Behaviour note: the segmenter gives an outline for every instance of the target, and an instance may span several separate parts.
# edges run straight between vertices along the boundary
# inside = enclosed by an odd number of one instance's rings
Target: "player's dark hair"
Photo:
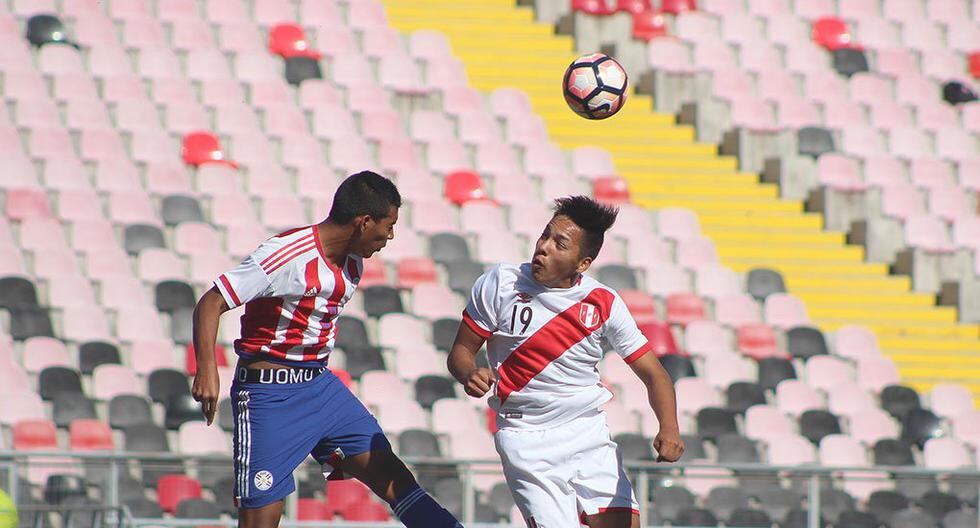
[[[579,195],[555,199],[555,215],[562,215],[567,217],[583,230],[584,234],[581,246],[581,257],[587,257],[596,258],[603,244],[604,234],[614,223],[618,214],[618,208],[600,203],[593,199],[586,196]]]
[[[402,203],[400,194],[396,186],[390,179],[371,171],[362,171],[347,177],[336,190],[328,219],[334,223],[347,224],[356,217],[366,214],[377,220],[385,217],[389,214],[391,207],[400,207]]]

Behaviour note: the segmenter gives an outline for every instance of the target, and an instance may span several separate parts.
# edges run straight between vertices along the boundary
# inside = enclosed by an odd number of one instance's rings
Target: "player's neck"
[[[353,227],[333,223],[328,220],[325,220],[314,227],[316,234],[319,239],[323,253],[323,257],[338,267],[343,266],[350,251],[350,245],[353,235]]]
[[[572,276],[561,279],[552,284],[538,283],[543,286],[550,289],[568,289],[574,286],[578,283],[580,275],[576,273]]]

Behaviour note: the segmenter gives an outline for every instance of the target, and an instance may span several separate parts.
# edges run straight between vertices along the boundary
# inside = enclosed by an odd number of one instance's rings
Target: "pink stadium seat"
[[[975,157],[978,151],[978,146],[977,139],[971,134],[964,130],[955,128],[938,130],[935,137],[936,154],[942,157],[958,160]]]
[[[744,431],[747,438],[769,442],[774,439],[783,437],[787,435],[795,434],[795,424],[784,414],[773,405],[755,405],[748,408],[745,413]]]
[[[143,394],[143,384],[132,369],[124,365],[104,364],[95,368],[93,372],[93,396],[96,400],[107,401],[118,395],[127,394]]]
[[[779,357],[788,359],[789,355],[778,347],[775,334],[771,328],[765,324],[751,323],[737,326],[736,331],[736,339],[738,350],[743,354],[754,359],[759,360],[768,357]]]
[[[411,315],[398,313],[383,315],[379,320],[379,344],[384,347],[397,348],[409,343],[420,343],[428,341],[428,325],[423,321]]]
[[[805,382],[793,379],[788,379],[779,383],[776,388],[776,399],[777,407],[783,412],[794,416],[798,416],[807,410],[814,409],[823,409],[825,406],[823,397]]]
[[[454,293],[447,286],[437,283],[424,283],[416,286],[412,291],[411,312],[420,317],[433,320],[448,317],[457,317],[462,309]]]
[[[971,206],[969,194],[963,192],[963,188],[951,183],[943,186],[935,188],[929,193],[928,200],[928,208],[934,215],[947,222],[951,223],[960,218],[965,218],[974,213],[974,208]]]
[[[185,267],[183,261],[175,254],[168,250],[159,248],[149,248],[140,252],[137,258],[137,275],[145,281],[154,282],[183,276]]]
[[[221,250],[220,241],[218,234],[209,224],[200,222],[184,222],[174,228],[174,248],[179,253],[188,255],[217,252]]]
[[[409,36],[408,45],[410,54],[414,57],[425,60],[447,57],[451,56],[452,52],[448,41],[445,35],[441,32],[429,30],[419,30],[414,32]]]
[[[5,386],[4,393],[4,399],[6,403],[0,410],[0,423],[9,426],[30,421],[46,420],[46,413],[44,405],[39,395],[31,389],[26,388],[26,375],[24,375],[24,387],[15,387]],[[18,372],[23,375],[23,371]]]
[[[729,68],[731,64],[736,63],[737,61],[735,54],[729,45],[720,41],[707,40],[697,43],[694,49],[693,59],[698,71],[714,71],[724,68]]]
[[[869,464],[866,449],[853,437],[842,434],[831,434],[822,438],[819,445],[819,461],[821,465],[833,467],[865,467]]]
[[[423,243],[421,238],[416,231],[408,227],[402,227],[395,238],[389,242],[385,249],[384,254],[386,259],[397,259],[407,257],[422,256],[426,255],[426,250],[423,249]]]
[[[476,259],[480,262],[486,263],[513,262],[522,262],[528,260],[528,254],[525,250],[524,243],[515,236],[506,232],[486,232],[479,235],[477,244]]]
[[[392,372],[378,370],[365,372],[360,379],[359,392],[361,397],[368,405],[379,406],[394,400],[412,399],[412,391],[409,385]]]
[[[932,155],[932,149],[929,142],[927,134],[923,131],[909,125],[910,126],[899,126],[889,130],[889,148],[890,152],[902,158],[921,157]]]
[[[297,502],[297,509],[296,518],[300,521],[329,521],[334,519],[334,511],[324,502],[318,499],[312,498],[300,498]]]
[[[524,115],[533,114],[533,109],[527,95],[522,91],[515,88],[500,88],[491,93],[490,99],[490,107],[493,113],[501,117],[506,117],[515,116],[519,118]]]
[[[342,101],[342,97],[338,90],[328,81],[319,79],[308,79],[301,84],[298,91],[299,101],[300,106],[306,109],[315,109],[320,107],[340,105]]]
[[[867,410],[876,407],[876,403],[869,392],[859,386],[848,378],[843,378],[832,384],[827,391],[828,397],[828,409],[832,412],[840,416],[850,417]]]
[[[923,450],[923,460],[926,468],[935,469],[952,469],[963,468],[972,466],[970,450],[959,440],[952,438],[933,438],[926,441]]]
[[[980,447],[980,410],[975,410],[959,414],[959,415],[952,417],[952,432],[956,438],[971,446],[975,449]]]
[[[678,395],[678,412],[694,415],[703,408],[708,407],[723,407],[723,402],[720,393],[704,380],[699,378],[688,377],[679,379],[675,384],[675,389]]]
[[[664,208],[657,212],[657,229],[661,236],[668,239],[675,240],[682,240],[701,236],[702,232],[700,224],[697,216],[692,210],[681,208]]]
[[[308,224],[303,204],[298,197],[284,196],[280,196],[273,199],[266,199],[262,201],[260,211],[260,216],[264,225],[275,230],[281,231],[296,226]]]
[[[132,276],[132,272],[127,255],[121,248],[113,246],[93,250],[85,255],[87,276],[95,280],[102,280],[122,276]]]
[[[919,158],[911,160],[910,167],[910,178],[912,183],[918,187],[923,188],[930,189],[953,185],[955,182],[952,170],[949,164],[942,160],[931,158]]]
[[[116,276],[100,281],[100,293],[101,303],[104,307],[114,309],[125,309],[142,307],[148,304],[148,298],[139,279],[128,274]]]
[[[48,279],[48,301],[51,306],[60,308],[69,307],[79,307],[90,306],[96,303],[94,290],[88,280],[80,274],[74,275],[54,275]]]
[[[344,107],[339,104],[325,104],[318,107],[313,111],[312,130],[314,135],[320,138],[328,139],[332,141],[339,140],[355,135],[357,128],[352,114]],[[306,81],[302,84],[304,86],[310,81]]]
[[[881,154],[885,152],[885,145],[883,137],[878,130],[869,126],[861,125],[853,125],[843,128],[842,136],[843,150],[845,153],[854,155],[858,157],[868,157]]]
[[[857,29],[857,36],[859,41],[864,45],[873,49],[889,49],[901,46],[901,40],[898,29],[898,25],[882,18],[864,18],[859,21]]]
[[[902,22],[902,33],[903,45],[917,51],[938,49],[942,49],[946,47],[946,39],[944,33],[939,26],[928,20],[924,18],[908,20]]]
[[[713,243],[709,238],[702,236],[693,237],[677,241],[676,248],[676,260],[678,265],[687,269],[696,270],[704,266],[716,264],[719,262],[717,251]]]
[[[29,219],[41,219],[50,218],[52,214],[47,199],[46,193],[39,189],[9,189],[6,193],[6,217],[11,220],[18,221],[23,221]]]
[[[831,394],[833,388],[839,384],[850,382],[854,377],[853,370],[849,364],[838,358],[830,356],[814,356],[807,360],[806,365],[806,377],[808,383],[815,388],[822,390],[829,394]]]
[[[776,465],[796,465],[813,464],[817,462],[816,450],[811,442],[802,436],[795,434],[790,434],[771,438],[768,447],[768,463]]]
[[[366,142],[361,137],[352,137],[348,138],[337,138],[332,140],[330,144],[330,161],[333,166],[348,170],[354,170],[358,167],[369,165],[371,160],[370,150]],[[307,155],[307,162],[318,161],[322,156],[318,157],[308,152]],[[307,148],[311,150],[312,144],[307,140]]]
[[[929,396],[930,408],[938,415],[947,417],[951,417],[970,412],[974,410],[973,397],[967,388],[961,385],[946,383],[941,383],[934,386]]]
[[[388,26],[388,22],[384,7],[380,2],[369,1],[365,2],[357,2],[349,5],[348,18],[348,23],[351,27],[364,29],[382,27]]]
[[[905,219],[905,245],[934,253],[949,253],[955,250],[950,239],[945,223],[939,218],[927,215],[914,215]]]
[[[117,325],[117,337],[121,340],[126,342],[144,339],[162,339],[164,335],[158,312],[151,307],[145,306],[118,310],[116,318]]]
[[[257,26],[247,21],[240,20],[238,21],[222,21],[218,28],[218,40],[221,49],[232,53],[260,51],[264,49],[262,40],[260,38]]]
[[[115,449],[112,431],[107,423],[94,419],[78,419],[71,422],[69,429],[71,450],[76,451],[111,451]]]
[[[798,298],[791,294],[775,293],[765,298],[764,309],[764,318],[766,322],[773,326],[784,330],[796,326],[800,326],[809,324],[809,318],[804,303]]]
[[[963,56],[955,51],[950,49],[936,49],[922,51],[921,70],[922,74],[936,81],[944,81],[962,75],[966,68]]]
[[[856,160],[848,157],[834,154],[826,154],[819,157],[817,162],[818,178],[821,183],[836,189],[857,191],[866,189],[866,186],[861,179],[860,168]]]
[[[295,134],[299,131],[305,131],[307,127],[305,116],[302,110],[292,104],[284,104],[265,108],[264,127],[265,133],[271,137],[279,137],[283,138]],[[365,118],[364,125],[370,130],[372,123],[370,118]]]
[[[227,452],[230,445],[223,432],[218,428],[209,426],[202,422],[185,422],[178,429],[178,441],[179,451],[185,455],[201,455],[221,453]]]
[[[972,214],[959,217],[955,219],[952,225],[952,240],[954,245],[958,248],[976,248],[980,247],[980,218]]]
[[[618,292],[626,305],[631,315],[638,321],[657,320],[657,308],[652,297],[644,292],[636,290],[623,290]]]
[[[820,113],[817,107],[814,103],[801,99],[783,99],[777,103],[777,120],[781,125],[792,128],[799,128],[816,125],[821,123]]]
[[[434,233],[447,230],[454,231],[457,225],[456,214],[450,205],[442,201],[432,201],[430,202],[417,202],[413,204],[412,211],[412,227],[421,232],[426,233]]]
[[[400,348],[396,348],[395,353],[394,369],[400,377],[411,380],[426,375],[443,375],[445,371],[445,356],[430,346],[422,346],[411,348],[406,348],[403,342]]]
[[[160,224],[160,220],[148,195],[143,191],[118,191],[109,193],[109,200],[108,215],[114,222],[122,224],[136,224],[140,223],[151,224]]]
[[[905,105],[894,101],[886,100],[874,103],[870,105],[870,121],[873,126],[883,130],[891,130],[893,133],[890,138],[890,146],[893,152],[901,152],[903,153],[923,147],[913,144],[911,146],[899,146],[896,140],[894,133],[899,130],[909,130],[913,124],[912,114]],[[909,143],[908,139],[904,142]]]
[[[238,261],[227,256],[223,249],[214,253],[206,253],[191,255],[190,260],[190,273],[188,277],[191,282],[201,284],[208,284],[216,277],[222,273],[232,268]]]
[[[416,140],[424,142],[431,140],[447,140],[455,138],[452,128],[454,124],[442,113],[430,110],[420,110],[411,114],[409,126],[410,135]]]
[[[758,371],[756,361],[734,354],[718,354],[711,357],[711,361],[706,364],[705,368],[706,378],[711,385],[720,388],[727,388],[732,382],[743,381],[755,382],[758,378]]]
[[[499,141],[492,141],[485,143],[477,144],[474,160],[476,169],[482,172],[498,177],[504,177],[507,175],[520,173],[520,166],[514,150],[510,145]]]
[[[24,344],[22,359],[23,367],[28,373],[35,374],[48,367],[57,366],[73,367],[68,351],[63,342],[57,339],[48,337],[31,337]]]
[[[715,300],[715,318],[719,324],[730,326],[738,326],[746,324],[762,323],[758,306],[753,298],[745,294],[736,294],[732,295],[719,297]]]
[[[60,222],[52,218],[26,218],[21,222],[20,235],[20,248],[27,250],[61,249],[66,247],[63,230]]]
[[[882,189],[881,200],[881,204],[882,212],[888,216],[905,220],[913,216],[923,214],[925,211],[924,203],[921,195],[915,187],[909,184],[901,183],[894,183],[886,186]]]
[[[461,227],[464,231],[478,234],[487,232],[507,230],[505,214],[504,210],[497,204],[488,200],[476,200],[465,203],[460,209],[460,219]]]
[[[204,107],[194,101],[189,103],[175,103],[169,104],[165,107],[164,112],[165,116],[164,120],[168,131],[184,134],[191,134],[206,128],[210,125],[210,120]]]
[[[427,429],[427,421],[425,412],[419,404],[414,399],[402,398],[396,399],[387,399],[378,403],[377,415],[380,421],[385,424],[386,430],[396,434],[408,429]]]
[[[179,370],[185,367],[175,354],[172,341],[160,339],[153,340],[141,339],[130,342],[132,369],[140,375],[146,375],[155,370],[167,368]],[[222,327],[229,326],[228,316],[222,320]]]
[[[900,379],[897,369],[893,361],[886,357],[880,356],[860,357],[857,362],[857,373],[858,384],[863,387],[876,393],[880,392],[882,388],[888,385],[899,383]]]
[[[704,320],[691,322],[686,326],[684,336],[685,348],[689,353],[700,356],[712,356],[722,354],[730,354],[733,348],[731,335],[717,323],[713,321]]]

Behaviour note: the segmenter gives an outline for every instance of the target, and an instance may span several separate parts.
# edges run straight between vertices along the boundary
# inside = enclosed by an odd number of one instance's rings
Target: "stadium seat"
[[[689,490],[682,486],[676,485],[671,486],[661,486],[655,487],[652,491],[652,497],[653,501],[658,507],[658,513],[662,519],[679,523],[678,519],[681,512],[694,508],[695,504],[695,497]]]
[[[902,431],[901,438],[907,442],[915,444],[921,449],[929,439],[938,437],[943,435],[940,418],[930,411],[925,409],[911,409],[902,419]]]
[[[889,385],[880,390],[880,394],[881,408],[886,411],[898,420],[903,420],[908,413],[914,410],[921,409],[921,403],[917,392],[909,387],[900,385]]]
[[[883,439],[874,443],[873,448],[873,461],[875,465],[906,466],[911,466],[915,465],[913,455],[909,445],[906,441],[895,439]]]
[[[398,263],[397,273],[398,277],[397,287],[401,289],[413,289],[420,284],[437,282],[438,278],[435,263],[430,258],[424,257],[402,258]]]
[[[828,350],[825,338],[820,330],[807,326],[796,326],[787,330],[786,333],[788,353],[794,358],[807,359],[815,356],[828,354]]]
[[[38,14],[28,18],[26,26],[26,38],[32,45],[39,48],[48,44],[56,44],[77,47],[69,38],[69,33],[67,29],[58,17],[51,14]]]
[[[322,57],[318,51],[312,49],[308,40],[302,27],[296,24],[290,23],[278,23],[269,30],[268,48],[270,53],[281,56],[286,59],[297,57],[303,57],[318,60]]]
[[[776,342],[776,337],[773,331],[768,325],[760,324],[746,324],[736,327],[737,344],[739,352],[747,356],[760,361],[764,358],[774,357],[788,359],[789,355],[780,350]]]
[[[660,4],[664,12],[675,15],[679,15],[686,12],[698,10],[697,2],[694,0],[665,0]]]
[[[669,325],[660,321],[650,321],[637,324],[641,332],[646,337],[652,348],[654,353],[658,356],[664,356],[672,354],[680,354],[684,353],[680,350],[675,341]]]
[[[139,425],[152,425],[153,421],[149,402],[146,397],[139,395],[118,395],[109,401],[107,412],[110,426],[115,429],[126,429],[132,426]]]
[[[226,159],[226,157],[219,140],[213,133],[200,131],[186,134],[183,139],[183,145],[182,158],[185,164],[194,167],[198,167],[203,164],[212,163],[218,163],[226,165],[232,168],[237,168],[236,164]]]
[[[776,407],[769,405],[755,405],[745,410],[745,435],[753,439],[768,442],[772,439],[795,433],[795,425]]]
[[[951,417],[968,413],[974,411],[974,406],[971,394],[966,388],[960,385],[946,383],[942,383],[934,386],[929,395],[929,406],[932,411],[941,416],[947,417]]]
[[[111,343],[98,341],[93,341],[80,344],[78,353],[79,361],[79,369],[82,374],[92,374],[97,366],[109,364],[120,364],[121,362],[119,351],[117,347]]]
[[[328,521],[334,519],[334,511],[323,501],[311,498],[300,498],[297,502],[297,520],[302,521]]]
[[[686,508],[678,512],[674,520],[678,525],[697,527],[711,527],[716,526],[719,522],[719,517],[707,509],[701,508],[694,507],[690,508]]]
[[[883,523],[889,523],[895,514],[909,506],[909,499],[897,492],[890,490],[880,490],[871,494],[868,501],[867,508],[870,513],[874,515],[878,522]]]
[[[683,355],[675,354],[668,355],[660,356],[659,360],[674,382],[682,378],[695,377],[697,374],[691,359]]]
[[[455,397],[455,382],[451,379],[446,377],[429,375],[431,376],[423,376],[416,380],[415,385],[415,394],[416,400],[425,409],[430,410],[435,402],[441,399]]]
[[[699,411],[696,418],[698,435],[708,440],[714,441],[719,436],[726,433],[735,433],[736,429],[733,411],[725,409],[708,407]]]
[[[83,393],[79,372],[68,367],[59,366],[57,367],[49,367],[41,371],[38,378],[38,394],[45,400],[53,400],[58,394],[68,394],[81,396]]]
[[[809,384],[818,389],[823,390],[829,394],[833,393],[832,389],[842,383],[853,380],[853,370],[850,365],[838,358],[830,356],[814,356],[807,360],[806,367],[806,377]]]
[[[726,404],[727,408],[739,414],[743,414],[751,407],[757,405],[766,405],[766,399],[763,387],[756,383],[740,381],[732,383],[726,390]]]
[[[650,41],[655,39],[669,36],[669,31],[664,14],[658,11],[652,10],[642,11],[644,12],[633,13],[632,34],[633,38],[643,41]]]
[[[76,475],[72,475],[54,474],[47,477],[44,487],[44,501],[55,506],[64,503],[70,503],[72,499],[79,498],[83,499],[87,497],[86,483],[84,478]]]
[[[746,291],[757,300],[762,301],[766,300],[770,295],[780,293],[786,293],[786,287],[782,275],[777,271],[769,269],[751,269],[747,275],[746,282]]]
[[[202,488],[200,483],[194,479],[184,475],[166,475],[161,477],[157,485],[158,499],[159,505],[165,512],[172,513],[176,512],[178,504],[187,499],[200,499],[202,496]]]
[[[816,409],[811,409],[803,412],[800,416],[800,434],[809,440],[815,445],[819,445],[821,440],[828,435],[836,434],[840,434],[841,430],[839,422],[837,417],[828,411]]]
[[[109,401],[117,396],[127,394],[140,394],[142,390],[142,383],[133,370],[126,366],[115,364],[106,364],[95,368],[92,374],[93,386],[93,395],[96,400],[103,401]]]
[[[860,49],[845,21],[833,16],[825,16],[814,21],[812,31],[812,38],[814,42],[830,51],[834,51],[840,49]]]
[[[111,429],[108,424],[96,419],[79,419],[74,421],[69,425],[70,443],[71,449],[77,451],[112,451],[115,447]]]
[[[26,420],[15,423],[13,427],[13,448],[16,450],[58,450],[56,434],[55,424],[48,420],[40,419],[38,420]]]

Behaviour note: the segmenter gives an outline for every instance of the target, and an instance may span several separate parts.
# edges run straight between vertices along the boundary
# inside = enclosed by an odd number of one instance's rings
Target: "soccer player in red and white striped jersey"
[[[655,357],[620,296],[610,288],[585,275],[602,246],[604,232],[613,225],[618,211],[581,195],[556,200],[556,212],[537,241],[532,262],[519,265],[501,264],[477,279],[449,358],[449,369],[470,396],[479,397],[492,391],[489,403],[498,416],[495,442],[510,489],[529,528],[568,528],[583,523],[594,528],[639,528],[638,507],[600,408],[613,395],[601,385],[597,365],[603,357],[601,341],[604,337],[646,385],[650,404],[659,419],[660,431],[653,444],[661,461],[676,461],[683,453],[672,381]],[[490,368],[478,368],[474,357],[486,341]]]
[[[293,471],[310,455],[322,465],[325,478],[351,476],[360,480],[391,505],[393,512],[408,528],[461,528],[457,520],[426,493],[393,451],[376,419],[325,365],[335,342],[337,318],[353,294],[363,271],[362,260],[380,251],[393,236],[401,198],[393,182],[375,173],[366,171],[349,176],[337,189],[328,219],[318,224],[289,230],[265,241],[235,268],[219,276],[198,303],[194,316],[194,336],[198,370],[192,391],[210,425],[213,421],[219,396],[219,383],[214,351],[219,315],[230,309],[244,304],[240,337],[233,345],[239,357],[231,392],[234,417],[234,444],[235,494],[239,509],[239,528],[277,527],[283,510],[283,499],[295,490]]]

